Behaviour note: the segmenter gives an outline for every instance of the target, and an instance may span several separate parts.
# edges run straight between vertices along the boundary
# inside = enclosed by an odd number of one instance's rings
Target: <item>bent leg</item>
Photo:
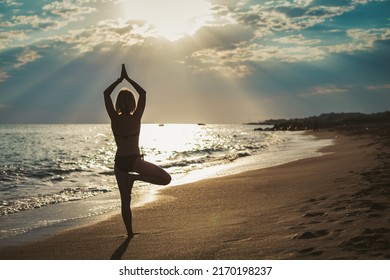
[[[136,176],[136,180],[144,181],[150,183],[158,185],[166,185],[170,183],[171,181],[171,177],[166,171],[152,163],[146,161],[140,158],[135,161],[132,169],[140,175]]]
[[[114,170],[120,193],[121,201],[121,212],[123,220],[124,223],[127,230],[128,236],[131,237],[133,236],[132,223],[132,215],[130,206],[131,198],[131,191],[133,184],[134,181],[129,180],[129,176],[127,172],[124,172],[120,170],[115,166]]]

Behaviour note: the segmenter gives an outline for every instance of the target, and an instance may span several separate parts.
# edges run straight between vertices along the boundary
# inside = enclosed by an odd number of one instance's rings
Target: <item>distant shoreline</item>
[[[291,131],[308,130],[312,130],[316,131],[323,129],[345,131],[355,131],[355,133],[362,133],[366,132],[373,133],[377,130],[390,129],[390,111],[369,114],[357,113],[332,113],[322,114],[318,116],[314,116],[302,118],[284,119],[272,119],[259,122],[254,122],[244,123],[247,125],[266,125],[273,126],[267,130],[287,130]],[[364,130],[371,130],[372,131],[366,131]]]

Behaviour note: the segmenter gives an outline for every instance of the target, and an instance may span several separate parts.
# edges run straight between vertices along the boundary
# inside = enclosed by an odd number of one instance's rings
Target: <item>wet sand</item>
[[[125,230],[120,215],[92,225],[67,231],[46,239],[21,246],[3,249],[0,253],[0,259],[225,259],[390,259],[389,162],[389,150],[383,145],[383,141],[368,135],[345,136],[335,132],[319,132],[316,136],[335,139],[335,145],[324,149],[325,155],[297,161],[274,167],[242,173],[237,175],[199,181],[181,186],[167,188],[160,192],[158,200],[133,211],[136,236],[129,241],[124,237]]]

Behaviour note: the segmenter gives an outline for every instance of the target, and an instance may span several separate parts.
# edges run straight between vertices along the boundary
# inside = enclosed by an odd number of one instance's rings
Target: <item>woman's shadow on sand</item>
[[[123,255],[126,251],[130,242],[134,237],[134,236],[130,237],[127,237],[120,245],[115,251],[112,255],[110,259],[111,260],[121,260]]]

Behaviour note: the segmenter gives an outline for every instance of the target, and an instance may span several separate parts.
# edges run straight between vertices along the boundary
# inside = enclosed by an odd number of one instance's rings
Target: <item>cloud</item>
[[[357,42],[367,42],[366,44],[370,46],[372,46],[375,41],[382,40],[390,40],[390,28],[372,28],[368,29],[351,29],[347,31],[348,36],[354,41]]]
[[[238,7],[229,8],[228,16],[237,22],[251,27],[255,29],[259,38],[278,32],[290,32],[303,30],[320,24],[349,12],[355,10],[358,5],[364,5],[370,2],[381,2],[384,0],[365,0],[343,1],[337,1],[326,4],[317,4],[312,0],[305,0],[287,1],[271,0],[262,4],[248,5],[242,5]],[[220,7],[219,11],[227,11]]]
[[[0,33],[0,51],[7,48],[11,46],[15,46],[17,41],[18,42],[28,38],[27,34],[23,31],[19,30],[12,30],[10,31],[5,31]]]
[[[267,60],[276,59],[285,62],[289,62],[316,61],[324,59],[326,56],[326,52],[319,47],[313,47],[301,45],[290,47],[283,47],[243,42],[230,49],[222,50],[215,48],[206,49],[194,52],[191,56],[190,64],[193,64],[193,69],[197,72],[217,71],[222,75],[230,77],[242,77],[251,73],[251,64],[257,64]],[[238,70],[234,74],[234,69]]]
[[[326,86],[320,86],[311,88],[308,92],[304,93],[298,94],[299,97],[303,97],[322,96],[326,96],[339,94],[348,92],[348,90],[347,89],[343,87],[339,87],[334,85],[328,85]]]
[[[42,57],[37,51],[28,49],[25,49],[22,53],[17,56],[17,64],[15,64],[14,68],[19,68],[24,65],[32,62]]]
[[[37,11],[32,15],[28,15],[24,14],[11,16],[8,20],[2,20],[0,26],[9,28],[16,27],[20,27],[26,29],[45,30],[58,29],[62,27],[66,26],[71,22],[79,21],[84,19],[83,15],[95,12],[96,8],[81,5],[83,2],[76,4],[66,0],[62,1],[57,1],[47,4],[42,7],[41,11]]]
[[[18,16],[12,16],[11,21],[10,21],[3,23],[9,27],[22,26],[29,27],[32,29],[41,29],[45,30],[52,29],[57,29],[67,24],[56,19],[53,19],[49,18],[41,17],[37,15],[20,15]]]
[[[297,34],[299,35],[294,35],[273,39],[273,41],[275,41],[279,43],[286,44],[303,45],[307,45],[320,44],[322,40],[318,39],[305,39],[305,37],[301,34]]]
[[[319,61],[327,58],[334,54],[346,53],[350,54],[357,51],[365,51],[373,49],[377,40],[390,40],[390,28],[354,28],[337,30],[340,40],[334,40],[334,25],[326,26],[326,22],[354,10],[357,6],[380,0],[333,1],[324,3],[310,0],[285,1],[281,0],[270,0],[260,4],[250,4],[254,1],[238,1],[214,0],[212,7],[212,18],[192,36],[168,45],[181,51],[175,59],[184,63],[188,68],[197,73],[214,71],[228,77],[243,77],[252,73],[254,65],[267,60],[277,60],[290,63]],[[58,29],[83,18],[86,14],[94,13],[98,9],[91,6],[96,0],[64,0],[49,3],[43,6],[40,14],[12,16],[10,20],[0,23],[3,27],[22,27],[23,31],[15,29],[0,34],[0,50],[21,45],[26,42],[37,44],[42,40],[52,45],[63,43],[73,54],[80,55],[94,51],[107,51],[116,47],[147,46],[153,48],[160,48],[155,30],[149,22],[132,20],[126,21],[116,18],[100,21],[85,28],[81,25],[69,30],[65,28],[56,34],[49,37],[28,37],[29,28],[44,30]],[[318,26],[321,30],[313,36],[304,32]],[[114,0],[107,0],[106,2],[118,2]],[[24,65],[19,61],[16,65]],[[71,54],[69,50],[64,53]]]
[[[96,11],[96,8],[76,5],[66,0],[62,0],[64,1],[58,1],[52,2],[43,6],[42,9],[44,13],[54,15],[71,20],[72,21],[76,20],[80,17],[77,17],[84,14],[88,14]]]
[[[90,52],[94,50],[105,50],[109,46],[117,45],[120,46],[127,46],[138,45],[144,42],[149,26],[142,21],[129,21],[125,22],[120,19],[115,20],[109,20],[101,21],[97,24],[84,29],[70,30],[67,34],[60,36],[52,37],[53,41],[61,42],[72,46],[72,49],[77,50],[79,54]]]
[[[4,4],[8,7],[18,7],[23,5],[23,4],[13,0],[3,0],[2,3]]]
[[[3,70],[0,70],[0,83],[1,83],[3,82],[9,78],[9,74]]]
[[[325,46],[324,45],[323,49],[331,54],[332,53],[352,53],[358,51],[367,51],[373,49],[375,42],[385,40],[390,40],[390,28],[373,28],[371,29],[350,29],[346,31],[346,33],[350,39],[348,42],[341,44],[337,44]]]
[[[367,86],[366,89],[372,91],[390,90],[390,84],[384,84],[382,85],[375,85]]]
[[[230,16],[240,23],[256,29],[258,38],[278,32],[289,32],[302,30],[322,23],[326,20],[341,15],[354,9],[356,5],[338,6],[314,6],[310,5],[312,1],[296,1],[292,2],[282,1],[269,1],[262,5],[243,6],[238,9],[230,9]]]
[[[327,58],[334,54],[346,53],[351,54],[358,51],[368,51],[373,49],[377,40],[390,40],[390,33],[389,28],[352,28],[345,30],[341,29],[336,30],[325,25],[325,21],[330,21],[346,13],[351,12],[359,5],[367,5],[368,1],[336,2],[326,5],[314,5],[314,1],[274,1],[270,0],[261,5],[255,5],[225,6],[221,3],[214,7],[215,13],[226,19],[230,19],[238,26],[243,26],[252,31],[253,36],[244,42],[231,44],[229,49],[224,49],[222,45],[208,46],[203,49],[194,51],[188,62],[195,72],[217,71],[223,75],[241,77],[251,73],[251,65],[274,59],[288,63],[319,61]],[[317,32],[315,38],[306,38],[305,32],[316,26],[320,27],[323,31]],[[338,39],[334,39],[336,31]],[[237,69],[236,74],[233,69]]]
[[[230,77],[242,77],[250,73],[250,69],[245,63],[252,59],[254,55],[251,49],[247,48],[243,46],[244,47],[237,47],[230,49],[220,50],[212,48],[201,50],[195,52],[190,56],[186,62],[188,67],[197,73],[212,71],[216,72],[223,76]]]
[[[246,26],[250,26],[256,30],[256,37],[261,38],[279,31],[287,31],[298,30],[302,28],[289,17],[285,14],[274,9],[269,9],[263,6],[257,5],[241,11],[235,12],[233,16],[237,21],[237,22]]]

